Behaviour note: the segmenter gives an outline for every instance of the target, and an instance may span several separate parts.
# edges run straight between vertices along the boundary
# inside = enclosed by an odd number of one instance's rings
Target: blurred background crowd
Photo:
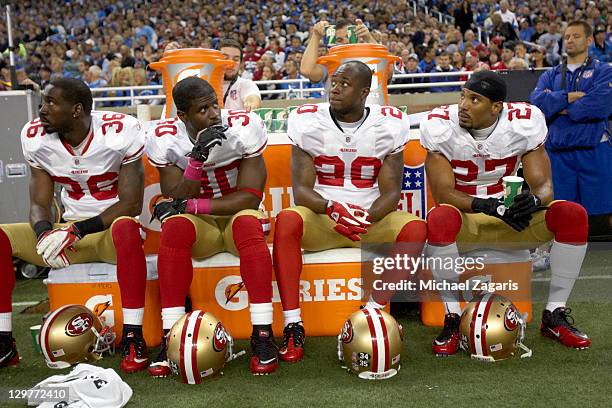
[[[243,0],[220,2],[170,0],[161,2],[140,0],[83,0],[79,1],[25,0],[12,5],[18,82],[44,87],[52,78],[60,76],[81,78],[94,88],[162,84],[159,75],[147,67],[149,63],[158,60],[169,43],[176,42],[182,47],[215,48],[222,38],[232,38],[244,45],[241,76],[254,80],[287,79],[300,78],[299,67],[312,27],[319,21],[362,20],[374,38],[402,59],[395,67],[396,73],[443,72],[482,69],[525,69],[551,66],[560,63],[563,47],[562,34],[567,22],[580,18],[592,25],[595,41],[588,52],[601,61],[612,62],[612,44],[609,39],[612,25],[612,1],[562,0],[552,1],[436,0],[408,2],[298,0],[281,2]],[[0,91],[10,87],[6,20],[0,20]],[[430,88],[395,89],[395,93],[453,91],[450,87]],[[418,83],[427,80],[422,78],[403,78],[395,83]],[[128,105],[130,101],[115,101],[112,106]],[[141,90],[138,95],[151,95],[157,91]],[[120,92],[108,92],[108,96],[124,96]],[[456,81],[457,77],[448,76],[447,81]],[[322,45],[318,55],[327,51]],[[263,98],[280,97],[277,93]]]

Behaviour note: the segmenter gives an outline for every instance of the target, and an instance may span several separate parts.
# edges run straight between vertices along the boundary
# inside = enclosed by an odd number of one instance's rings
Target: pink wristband
[[[192,214],[209,214],[211,210],[211,199],[188,199],[185,212]]]
[[[195,181],[200,181],[202,177],[203,162],[196,160],[190,157],[187,166],[184,172],[184,178],[188,180]]]

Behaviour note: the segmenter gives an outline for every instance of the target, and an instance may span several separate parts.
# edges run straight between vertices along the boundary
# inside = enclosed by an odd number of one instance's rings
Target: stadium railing
[[[94,108],[107,103],[117,101],[129,101],[129,106],[135,106],[141,101],[159,101],[161,105],[165,99],[165,94],[151,95],[139,95],[140,91],[149,90],[161,92],[163,88],[161,85],[151,85],[147,86],[117,87],[94,88],[91,90],[94,96]],[[398,84],[393,82],[397,80],[416,78],[460,77],[468,77],[475,71],[456,71],[452,72],[440,72],[409,74],[394,74],[392,82],[386,86],[390,90],[397,89],[432,88],[461,86],[466,82],[461,80],[453,81],[412,83],[410,84]],[[320,93],[325,92],[325,88],[307,88],[306,85],[310,81],[304,77],[299,79],[255,81],[255,84],[260,85],[300,84],[298,88],[286,89],[275,89],[271,90],[265,89],[260,90],[261,95],[283,95],[285,99],[293,99],[288,96],[293,95],[297,99],[304,99],[309,97],[314,93]],[[95,96],[101,94],[118,91],[130,93],[126,96]]]

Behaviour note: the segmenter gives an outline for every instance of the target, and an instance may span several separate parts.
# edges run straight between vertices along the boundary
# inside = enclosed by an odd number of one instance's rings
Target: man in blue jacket
[[[604,62],[612,63],[612,42],[607,37],[606,26],[602,24],[598,24],[595,28],[593,33],[594,37],[594,41],[589,47],[589,55],[593,58],[598,60]]]
[[[545,146],[551,161],[555,199],[564,199],[582,204],[590,216],[602,216],[601,221],[606,220],[605,227],[609,233],[612,228],[608,225],[612,211],[612,141],[608,119],[612,112],[612,66],[588,56],[588,47],[593,41],[591,26],[582,20],[569,23],[565,32],[564,41],[566,45],[567,61],[566,70],[561,64],[544,73],[539,79],[537,86],[530,96],[530,101],[541,109],[546,117],[548,128],[548,136]]]

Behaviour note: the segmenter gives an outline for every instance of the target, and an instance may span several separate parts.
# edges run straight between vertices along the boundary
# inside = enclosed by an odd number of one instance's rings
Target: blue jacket
[[[612,65],[591,59],[587,66],[579,68],[572,73],[567,69],[566,78],[566,88],[561,90],[561,66],[559,65],[543,73],[540,77],[536,87],[530,95],[530,102],[540,108],[546,117],[548,128],[548,136],[545,147],[550,150],[561,150],[582,147],[595,147],[601,140],[604,132],[609,131],[608,117],[612,114]],[[568,90],[585,92],[585,96],[570,104],[567,102]],[[567,110],[567,114],[559,114],[562,110]]]
[[[604,42],[604,49],[600,48],[593,42],[589,47],[589,55],[593,58],[603,62],[608,62],[608,63],[612,62],[612,41],[606,39]]]

